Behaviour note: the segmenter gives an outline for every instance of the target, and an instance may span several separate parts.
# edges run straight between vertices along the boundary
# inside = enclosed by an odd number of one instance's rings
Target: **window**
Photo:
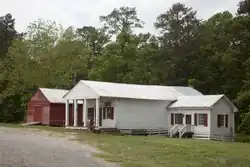
[[[228,115],[224,115],[220,114],[218,115],[217,116],[217,126],[220,127],[228,127]]]
[[[103,119],[112,119],[113,121],[114,117],[114,107],[104,107],[103,115]]]
[[[198,120],[198,125],[205,125],[205,114],[198,114],[199,120],[198,118],[199,122]]]
[[[207,114],[195,114],[195,124],[196,126],[199,125],[207,126],[208,124],[208,119]]]
[[[183,124],[183,114],[175,114],[175,124]]]

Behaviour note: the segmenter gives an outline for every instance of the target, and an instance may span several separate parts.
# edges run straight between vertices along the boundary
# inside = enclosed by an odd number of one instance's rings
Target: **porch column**
[[[187,115],[183,114],[183,124],[186,125],[186,116]]]
[[[78,123],[77,124],[78,119],[77,108],[78,107],[77,100],[74,100],[73,104],[74,102],[74,127],[77,127]]]
[[[99,125],[99,112],[100,104],[100,100],[98,97],[96,100],[96,112],[95,117],[96,115],[96,121],[95,125],[98,129]]]
[[[87,103],[87,99],[84,99],[83,104],[83,126],[86,127],[87,126],[88,118],[88,110]]]
[[[65,127],[69,126],[69,100],[66,100],[65,107]]]

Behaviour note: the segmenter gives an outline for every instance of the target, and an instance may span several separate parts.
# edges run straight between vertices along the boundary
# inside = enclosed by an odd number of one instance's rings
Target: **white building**
[[[82,80],[71,89],[64,97],[67,101],[66,106],[66,128],[69,124],[69,100],[74,100],[75,104],[74,107],[79,102],[84,102],[83,107],[83,124],[85,127],[88,120],[93,118],[97,129],[113,128],[120,129],[167,129],[170,135],[174,137],[177,133],[181,138],[186,132],[191,132],[196,137],[209,139],[225,137],[234,138],[234,112],[237,112],[237,108],[223,95],[205,95],[190,87],[159,86],[151,85],[139,85],[114,83],[91,81]],[[77,106],[74,109],[74,126],[78,128],[77,121]]]

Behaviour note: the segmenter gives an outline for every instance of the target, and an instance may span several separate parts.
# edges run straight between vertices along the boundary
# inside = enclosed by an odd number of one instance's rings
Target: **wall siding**
[[[151,129],[164,128],[168,128],[168,118],[166,106],[171,102],[167,101],[147,100],[125,99],[117,99],[115,103],[114,114],[115,112],[116,127],[120,129]]]
[[[27,104],[26,117],[26,121],[27,123],[36,121],[36,120],[38,119],[41,123],[45,123],[47,125],[48,121],[49,123],[49,118],[43,115],[45,114],[41,113],[42,114],[36,113],[39,112],[46,110],[45,111],[49,110],[50,104],[46,98],[45,98],[43,94],[39,89],[32,97]],[[38,110],[36,111],[35,108],[40,108],[34,106],[40,106],[42,107],[41,111]],[[39,114],[39,115],[36,115],[36,119],[34,118],[35,114]],[[37,116],[39,117],[37,119]]]
[[[234,128],[234,114],[232,106],[229,103],[225,98],[223,98],[217,102],[213,108],[211,114],[212,112],[211,119],[211,135],[230,137],[232,134],[231,128]],[[218,127],[217,124],[217,116],[218,114],[222,114],[223,115],[228,114],[228,127]]]

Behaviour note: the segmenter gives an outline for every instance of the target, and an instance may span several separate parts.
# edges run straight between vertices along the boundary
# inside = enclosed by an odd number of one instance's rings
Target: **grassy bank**
[[[161,137],[146,137],[124,136],[118,136],[103,134],[96,134],[79,131],[75,131],[78,140],[82,142],[86,142],[99,148],[106,153],[98,156],[110,161],[118,163],[125,167],[212,167],[248,167],[250,163],[250,144],[244,143],[217,142],[213,141],[191,140],[170,139]],[[56,128],[35,126],[36,129],[53,131],[62,133],[70,131],[62,128]],[[18,125],[12,125],[12,127],[19,127]]]

